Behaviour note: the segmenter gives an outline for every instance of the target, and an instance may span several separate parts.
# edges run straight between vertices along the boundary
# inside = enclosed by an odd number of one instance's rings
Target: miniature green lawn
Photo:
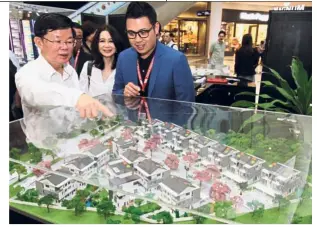
[[[310,220],[309,220],[308,216],[312,215],[312,200],[308,199],[310,200],[306,200],[300,205],[299,206],[297,201],[297,203],[292,203],[286,210],[282,210],[278,211],[278,208],[274,208],[266,210],[265,211],[263,217],[256,219],[252,217],[252,213],[250,213],[237,217],[234,221],[247,224],[287,224],[288,216],[289,211],[296,209],[296,214],[302,217],[303,217],[302,224],[311,224]]]
[[[89,211],[84,212],[84,213],[79,216],[74,216],[74,211],[70,210],[60,210],[51,208],[49,214],[45,206],[41,207],[31,206],[13,203],[10,203],[10,207],[11,206],[23,211],[28,211],[26,212],[35,216],[56,224],[106,224],[106,222],[105,218],[97,214],[97,212]],[[132,224],[135,223],[131,220],[125,220],[124,221],[123,216],[117,215],[116,215],[109,217],[113,220],[120,220],[122,225],[123,224]],[[141,221],[142,225],[146,223]]]

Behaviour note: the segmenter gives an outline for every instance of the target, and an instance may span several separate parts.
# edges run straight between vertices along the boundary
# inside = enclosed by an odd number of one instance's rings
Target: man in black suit
[[[83,31],[81,25],[80,25],[77,23],[73,22],[73,29],[75,30],[76,36],[76,45],[74,48],[73,52],[73,56],[70,60],[70,64],[73,66],[77,73],[79,78],[84,64],[86,61],[90,61],[94,59],[92,57],[91,55],[86,53],[82,48]]]

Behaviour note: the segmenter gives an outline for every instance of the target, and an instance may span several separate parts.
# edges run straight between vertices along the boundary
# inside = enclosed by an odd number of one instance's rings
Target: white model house
[[[108,161],[109,161],[109,157],[108,152],[110,152],[109,149],[107,149],[105,145],[101,144],[98,144],[96,145],[85,152],[85,154],[86,154],[94,159],[94,161],[96,161],[98,170],[104,166],[105,166]]]
[[[131,148],[133,148],[136,144],[136,142],[132,139],[125,140],[124,138],[120,137],[119,138],[115,138],[112,143],[112,148],[114,153],[118,155],[126,151],[126,149]]]
[[[147,190],[156,189],[159,183],[170,175],[170,171],[168,167],[164,164],[162,164],[155,162],[150,159],[146,159],[142,161],[135,165],[135,174],[137,174],[142,178],[140,182]]]
[[[147,158],[142,152],[138,152],[137,150],[129,149],[128,150],[123,153],[122,153],[119,155],[121,159],[122,158],[125,161],[130,164],[134,163],[138,163],[138,162],[142,161]]]
[[[260,182],[255,185],[256,188],[273,197],[280,195],[285,197],[292,193],[296,191],[296,190],[300,185],[301,181],[300,176],[300,171],[287,166],[280,163],[273,163],[269,165],[265,163],[261,172],[260,178]]]
[[[107,167],[107,171],[110,176],[110,178],[124,178],[132,175],[133,171],[133,166],[130,164],[121,159],[117,159],[108,163]]]
[[[228,170],[232,173],[238,177],[233,177],[232,179],[237,181],[240,183],[244,181],[248,183],[249,184],[251,184],[259,180],[260,180],[262,167],[265,162],[264,160],[252,155],[242,152],[233,155],[230,159],[229,169]]]
[[[226,169],[229,167],[230,161],[230,157],[236,154],[237,153],[239,153],[239,151],[232,148],[216,142],[216,143],[213,144],[209,146],[208,151],[209,149],[208,159],[211,163],[217,165],[221,171]]]
[[[72,159],[63,164],[63,167],[67,168],[71,173],[84,177],[88,177],[95,173],[97,173],[97,162],[93,160],[94,159],[90,157],[85,155],[83,156],[79,156]]]
[[[191,208],[191,205],[196,203],[201,200],[200,197],[200,187],[196,185],[193,184],[185,179],[175,176],[172,175],[166,178],[159,184],[161,192],[160,196],[160,200],[169,204],[186,208]]]
[[[43,175],[37,179],[35,183],[36,185],[36,190],[40,193],[38,194],[45,195],[51,194],[57,197],[57,201],[61,201],[65,199],[72,199],[72,197],[76,195],[76,190],[80,187],[82,183],[76,181],[70,178],[55,174],[49,173]],[[68,173],[64,170],[63,171],[64,173]],[[69,171],[68,174],[72,174]],[[61,170],[56,170],[59,171]]]

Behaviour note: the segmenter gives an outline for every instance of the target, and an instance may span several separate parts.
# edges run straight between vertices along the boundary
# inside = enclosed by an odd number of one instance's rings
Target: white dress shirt
[[[90,79],[90,85],[88,90],[88,75],[87,71],[88,65],[88,60],[84,65],[80,75],[80,86],[81,90],[93,97],[95,97],[104,94],[112,94],[112,90],[114,85],[115,80],[115,76],[116,70],[114,69],[106,80],[103,80],[102,70],[99,69],[93,66],[92,69]]]
[[[174,48],[172,49],[178,50],[178,48],[176,44],[171,40],[167,45],[168,46]],[[173,46],[174,47],[172,47],[172,46]]]
[[[36,60],[29,62],[18,71],[15,76],[16,84],[18,90],[21,97],[22,107],[24,115],[22,127],[27,137],[31,142],[36,141],[42,141],[50,135],[52,131],[59,131],[61,128],[66,126],[62,124],[62,119],[65,115],[65,109],[69,106],[76,116],[75,106],[80,96],[83,92],[80,89],[77,72],[69,64],[65,64],[63,75],[58,72],[47,62],[43,56],[39,56]],[[69,116],[67,116],[74,119],[74,116]],[[64,108],[55,108],[60,106]],[[47,110],[51,108],[51,112]],[[50,131],[46,131],[49,127]],[[47,121],[48,118],[52,120]]]
[[[39,56],[37,59],[28,63],[17,72],[15,77],[16,85],[22,100],[24,115],[28,115],[28,108],[47,106],[60,106],[75,107],[79,97],[83,92],[81,91],[79,85],[78,76],[74,68],[68,64],[64,64],[64,71],[63,76],[58,72],[47,62],[43,56]]]

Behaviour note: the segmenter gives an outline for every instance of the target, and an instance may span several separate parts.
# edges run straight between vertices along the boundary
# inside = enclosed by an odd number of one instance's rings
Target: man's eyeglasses
[[[127,35],[129,39],[135,39],[137,34],[140,38],[146,38],[148,37],[150,32],[154,27],[153,26],[149,29],[142,29],[137,32],[130,30],[126,31]]]
[[[64,42],[59,40],[54,40],[54,41],[47,39],[43,37],[43,39],[48,41],[52,43],[53,43],[53,45],[60,47],[62,47],[64,43],[67,47],[74,47],[76,45],[76,41],[75,39],[69,40]]]

